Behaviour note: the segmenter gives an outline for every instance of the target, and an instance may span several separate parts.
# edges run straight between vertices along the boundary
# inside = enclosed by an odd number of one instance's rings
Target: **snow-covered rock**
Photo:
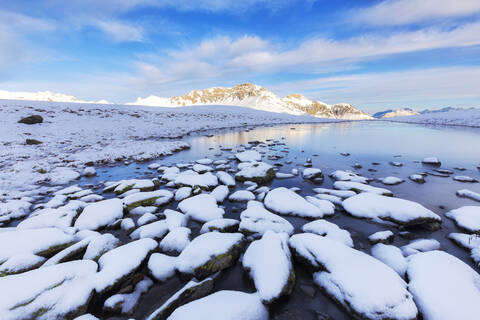
[[[417,183],[425,183],[425,179],[423,175],[417,174],[413,174],[409,176],[409,179]]]
[[[422,161],[422,163],[430,165],[440,166],[441,165],[441,161],[436,157],[425,157]]]
[[[159,221],[153,222],[142,226],[134,230],[129,236],[133,239],[141,239],[145,238],[158,239],[162,239],[169,231],[169,227],[165,219]]]
[[[2,319],[8,320],[25,319],[56,319],[73,318],[86,312],[94,288],[90,279],[94,275],[97,270],[97,263],[89,260],[80,260],[55,265],[30,271],[20,274],[2,277],[0,279],[0,312]]]
[[[20,254],[33,254],[41,256],[51,256],[72,244],[74,240],[73,236],[57,228],[40,228],[36,229],[15,230],[15,229],[3,232],[0,232],[0,264],[14,256]]]
[[[461,189],[456,192],[457,196],[461,197],[465,197],[480,202],[480,193],[477,193],[473,191],[466,189]]]
[[[190,187],[181,187],[176,191],[174,197],[176,202],[177,201],[181,201],[191,196],[192,192],[192,188]]]
[[[142,206],[153,206],[151,205],[160,206],[169,203],[174,197],[173,193],[167,190],[155,190],[157,191],[144,192],[140,192],[129,195],[124,198],[123,201],[124,206],[126,209],[128,211],[137,207]]]
[[[239,221],[234,219],[223,218],[221,219],[217,219],[204,223],[200,231],[201,235],[203,233],[216,231],[221,232],[233,233],[238,231],[239,227]]]
[[[406,258],[403,256],[402,251],[398,248],[392,245],[387,245],[382,243],[378,243],[371,247],[371,252],[372,256],[384,263],[390,267],[402,277],[404,277],[406,272],[408,263]]]
[[[153,284],[153,281],[146,277],[137,283],[132,293],[126,293],[116,294],[108,298],[104,303],[103,309],[108,312],[119,312],[123,314],[131,314],[137,305],[141,295],[147,292]]]
[[[323,178],[323,174],[321,170],[322,169],[314,168],[305,168],[302,173],[303,180],[304,179],[308,180],[312,180],[316,179]]]
[[[86,206],[78,218],[75,222],[74,227],[78,229],[83,229],[96,230],[100,228],[104,227],[123,217],[123,205],[121,200],[114,198],[90,204]]]
[[[335,224],[323,219],[319,219],[308,223],[302,226],[302,230],[305,232],[312,233],[328,238],[332,240],[338,241],[350,247],[353,247],[353,241],[350,234],[347,230],[342,229]]]
[[[381,179],[380,180],[383,184],[388,185],[396,185],[404,182],[404,180],[398,177],[390,176],[389,176]]]
[[[354,191],[358,193],[362,192],[388,196],[392,196],[393,194],[390,190],[383,188],[376,187],[369,185],[357,182],[345,181],[336,181],[333,185],[334,189],[345,190],[349,190]]]
[[[290,251],[288,247],[288,235],[285,233],[275,233],[269,230],[264,234],[262,238],[251,243],[244,254],[242,261],[243,267],[248,271],[263,302],[268,304],[276,300],[281,296],[290,294],[295,283],[295,276],[291,262]]]
[[[213,195],[216,199],[217,203],[221,203],[224,202],[230,192],[228,187],[225,185],[219,185],[209,194]]]
[[[159,281],[164,281],[171,277],[175,275],[175,270],[176,258],[165,254],[159,253],[153,253],[150,257],[148,263],[148,268],[150,272],[155,279]]]
[[[200,222],[206,222],[211,220],[223,218],[224,213],[224,209],[218,207],[216,198],[210,194],[201,194],[184,200],[179,203],[178,208],[190,218]]]
[[[323,199],[319,199],[318,197],[306,196],[305,199],[309,202],[321,209],[325,217],[333,215],[335,210],[335,205],[331,202],[329,200]]]
[[[480,267],[480,236],[461,233],[450,233],[447,237],[465,249],[470,250],[471,257],[478,267]]]
[[[111,234],[106,233],[92,238],[89,242],[86,250],[83,256],[83,259],[88,259],[96,261],[105,253],[119,246],[121,242],[120,240]]]
[[[407,285],[394,270],[372,257],[360,251],[351,248],[333,240],[310,233],[292,235],[289,243],[294,255],[314,269],[314,282],[336,301],[340,303],[343,307],[359,318],[376,320],[387,319],[417,319],[418,311],[411,295],[407,290]]]
[[[248,235],[252,235],[262,236],[266,231],[271,230],[275,232],[283,232],[290,235],[293,234],[294,228],[287,220],[265,209],[262,203],[255,201],[249,201],[247,207],[247,209],[242,212],[240,216],[241,222],[240,220],[239,231]]]
[[[232,176],[227,173],[222,171],[219,171],[215,173],[217,177],[220,182],[221,183],[229,187],[234,187],[236,184],[235,180]]]
[[[195,319],[200,320],[269,320],[269,313],[267,307],[264,306],[258,294],[254,293],[250,294],[238,291],[222,290],[182,306],[174,311],[168,320],[179,320],[188,319],[191,315],[195,315]]]
[[[392,242],[394,238],[394,234],[392,231],[388,230],[384,231],[379,231],[372,234],[368,237],[369,242],[373,245],[379,243],[387,244]]]
[[[196,164],[194,165],[193,165],[192,169],[196,172],[200,174],[213,171],[213,169],[212,167],[200,164]]]
[[[387,221],[402,225],[415,225],[429,223],[441,223],[441,218],[430,210],[415,202],[403,199],[383,196],[370,193],[362,193],[344,200],[343,205],[344,209],[351,215],[358,218],[364,218],[371,219],[377,222]]]
[[[118,286],[136,271],[148,256],[157,246],[157,242],[154,240],[149,238],[145,238],[128,243],[118,247],[102,255],[98,261],[100,268],[99,272],[95,274],[92,280],[94,283],[96,292],[101,294],[104,292],[112,290],[119,287]]]
[[[456,319],[461,320],[480,319],[480,309],[477,304],[480,300],[480,275],[466,264],[457,258],[445,252],[439,251],[431,251],[424,253],[420,253],[412,256],[409,260],[407,271],[409,282],[409,290],[413,295],[417,305],[425,320],[445,320]]]
[[[478,180],[472,177],[468,176],[454,176],[453,179],[454,180],[461,182],[472,183],[478,183]]]
[[[261,161],[261,154],[258,152],[254,150],[248,150],[238,153],[236,153],[235,156],[240,162],[254,162]]]
[[[231,201],[238,202],[245,202],[256,199],[255,198],[255,196],[251,191],[243,190],[240,190],[236,191],[229,196],[229,200]]]
[[[456,225],[462,229],[470,233],[480,233],[480,206],[466,206],[456,209],[452,210],[446,213],[445,215],[455,221]]]
[[[166,219],[165,219],[169,230],[171,231],[177,228],[186,226],[188,222],[188,216],[177,211],[169,209],[165,209],[163,213],[164,214]]]
[[[280,214],[298,216],[306,218],[322,218],[325,216],[325,212],[321,209],[315,205],[309,202],[299,195],[289,189],[283,187],[279,187],[268,192],[264,200],[265,207],[275,212]]]
[[[0,266],[0,277],[20,273],[31,270],[37,268],[44,263],[46,259],[31,253],[21,253],[15,255],[11,257],[2,264]]]
[[[350,171],[337,170],[329,174],[329,178],[330,177],[336,181],[349,181],[361,183],[365,183],[364,184],[369,182],[369,179]]]
[[[235,179],[242,182],[245,181],[253,181],[257,183],[265,183],[270,181],[274,179],[275,175],[275,171],[274,171],[272,166],[266,163],[262,162],[249,162],[243,164],[247,164],[241,168],[239,172],[236,172]]]
[[[146,212],[148,213],[143,214],[137,221],[137,225],[139,226],[143,226],[144,225],[158,220],[158,218],[156,215]]]
[[[184,227],[179,227],[172,230],[160,241],[159,245],[160,249],[164,252],[171,253],[181,253],[186,246],[190,243],[190,237],[191,229]]]
[[[239,233],[231,233],[209,232],[200,235],[191,241],[178,257],[176,263],[176,268],[179,272],[193,275],[198,279],[202,279],[232,265],[240,255],[243,244],[243,235]]]
[[[194,171],[184,171],[176,176],[174,180],[174,184],[179,187],[187,186],[193,188],[200,188],[204,190],[210,190],[214,188],[214,187],[218,185],[218,178],[210,172],[205,172],[207,173],[200,174]]]
[[[408,256],[416,254],[421,252],[425,252],[440,249],[440,244],[437,240],[433,239],[417,239],[412,241],[406,245],[402,246],[401,248],[403,255],[407,257]]]
[[[324,194],[331,195],[344,199],[348,198],[357,194],[356,192],[347,190],[325,189],[327,188],[314,188],[313,191],[318,194]]]

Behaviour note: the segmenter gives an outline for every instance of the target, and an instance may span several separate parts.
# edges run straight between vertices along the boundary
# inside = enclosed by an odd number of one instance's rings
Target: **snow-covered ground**
[[[422,114],[408,116],[388,118],[388,121],[411,123],[421,124],[442,125],[454,125],[476,127],[480,127],[480,107],[479,109],[457,110],[445,112],[426,113]]]
[[[201,106],[177,108],[153,108],[136,106],[88,104],[81,103],[5,100],[0,100],[0,200],[39,193],[39,184],[46,182],[57,184],[67,183],[79,177],[86,163],[108,163],[117,160],[146,160],[169,154],[189,146],[179,138],[193,131],[222,128],[288,123],[336,121],[303,116],[273,113],[232,106]],[[30,125],[17,122],[22,118],[31,115],[39,115],[43,117],[43,123]],[[40,140],[41,144],[27,146],[26,139]]]

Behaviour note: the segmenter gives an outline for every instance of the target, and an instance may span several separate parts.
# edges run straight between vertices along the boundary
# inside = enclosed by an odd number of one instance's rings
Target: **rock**
[[[330,177],[336,181],[349,181],[361,183],[368,183],[370,179],[364,177],[355,173],[350,171],[337,170],[329,174],[329,178]]]
[[[264,200],[265,207],[275,212],[280,214],[298,216],[306,218],[321,218],[327,214],[332,214],[329,212],[325,212],[315,205],[309,202],[295,192],[284,187],[279,187],[268,192]]]
[[[258,295],[254,293],[250,294],[238,291],[221,290],[205,297],[189,303],[175,310],[168,319],[171,320],[181,320],[188,319],[191,315],[195,315],[195,320],[269,320],[269,314],[268,309],[262,303]]]
[[[414,174],[409,176],[409,179],[417,183],[425,183],[425,179],[423,175],[418,174]]]
[[[388,230],[384,231],[379,231],[372,234],[368,237],[369,242],[373,245],[378,243],[389,244],[387,243],[392,243],[394,239],[394,235],[392,231]]]
[[[402,251],[398,248],[394,246],[390,245],[386,245],[382,243],[378,243],[371,247],[371,252],[372,256],[389,266],[403,278],[406,272],[408,264],[407,259],[403,256]]]
[[[175,275],[175,268],[176,258],[165,254],[159,253],[153,253],[150,257],[148,263],[148,268],[150,273],[156,280],[160,281],[164,281],[171,277]]]
[[[238,231],[239,227],[239,221],[234,219],[220,218],[222,219],[218,219],[212,220],[208,222],[203,225],[200,231],[200,233],[212,232],[215,231],[227,233],[234,233]]]
[[[312,168],[307,168],[303,170],[302,175],[303,179],[309,180],[313,180],[318,178],[323,179],[323,174],[321,170],[322,169]]]
[[[135,193],[127,196],[123,199],[123,203],[126,211],[130,211],[134,208],[141,206],[150,206],[154,205],[159,206],[169,203],[174,197],[173,193],[167,190],[155,190],[157,191]]]
[[[42,257],[29,253],[21,253],[13,256],[6,261],[0,265],[0,277],[21,273],[35,269],[39,267],[44,263],[46,259]]]
[[[472,183],[478,183],[478,180],[469,176],[457,176],[453,177],[453,180],[461,182]]]
[[[20,123],[27,124],[29,125],[41,123],[43,122],[43,117],[39,115],[33,115],[26,117],[22,118],[17,122]]]
[[[224,213],[224,209],[218,207],[216,198],[210,194],[200,194],[195,196],[188,198],[184,200],[179,203],[178,208],[190,218],[200,222],[206,222],[217,219],[223,218]]]
[[[83,176],[87,177],[91,177],[96,175],[96,169],[91,166],[84,168],[82,175],[83,173]]]
[[[144,279],[135,284],[135,289],[130,293],[122,293],[116,294],[108,298],[104,303],[103,311],[110,312],[114,312],[124,314],[131,314],[134,310],[137,305],[141,295],[147,292],[153,284],[153,281],[145,277]]]
[[[272,166],[263,162],[251,162],[245,163],[245,165],[235,176],[235,180],[242,182],[247,181],[252,181],[261,184],[267,183],[271,181],[275,178],[275,172]]]
[[[75,222],[74,226],[79,229],[83,229],[96,230],[106,226],[123,217],[123,205],[121,200],[115,198],[101,201],[87,205],[78,218]]]
[[[346,230],[340,228],[335,224],[326,220],[319,219],[314,221],[313,221],[306,224],[302,226],[302,231],[319,235],[344,244],[350,247],[353,247],[353,241],[349,232]]]
[[[316,290],[314,286],[302,284],[299,287],[303,294],[304,294],[309,297],[313,298],[315,296],[316,292]]]
[[[198,279],[203,279],[217,272],[233,265],[240,255],[243,248],[243,235],[239,233],[230,233],[208,232],[201,235],[192,240],[188,246],[184,249],[177,259],[176,268],[179,272],[186,274],[190,274],[194,276]]]
[[[422,160],[423,165],[424,164],[432,165],[435,166],[439,166],[441,165],[441,161],[438,158],[434,157],[427,157]]]
[[[292,292],[295,282],[295,275],[291,261],[290,252],[288,245],[288,235],[285,233],[278,233],[268,230],[260,240],[253,241],[247,249],[243,257],[242,262],[244,268],[252,278],[260,296],[264,304],[270,304],[274,301],[278,300],[282,295],[288,295]]]
[[[480,202],[480,193],[477,193],[468,189],[461,189],[456,192],[456,195],[460,197],[465,197]]]
[[[383,188],[376,187],[369,185],[357,182],[349,181],[336,181],[333,185],[334,188],[340,190],[350,190],[358,193],[362,192],[375,194],[387,196],[393,196],[393,194],[390,190]]]
[[[160,307],[147,317],[146,320],[163,320],[168,318],[172,312],[184,305],[192,301],[194,301],[204,297],[211,293],[213,291],[214,283],[213,279],[207,278],[202,281],[198,282],[194,280],[189,282],[181,289],[177,292],[170,298]],[[214,310],[218,310],[218,306],[216,306]],[[194,313],[196,316],[198,314]]]
[[[261,236],[269,230],[276,232],[284,232],[290,235],[294,233],[294,228],[291,223],[282,217],[272,213],[264,208],[263,203],[256,201],[249,201],[247,207],[247,209],[241,213],[240,218],[241,219],[239,227],[239,231],[247,235]]]
[[[34,139],[26,139],[26,145],[38,145],[43,143],[44,142]]]
[[[404,180],[400,178],[392,176],[388,176],[390,177],[387,177],[380,179],[381,182],[386,185],[397,185],[404,182]]]
[[[458,227],[465,231],[469,233],[475,233],[480,234],[480,206],[465,206],[450,211],[445,214],[448,218],[452,219]]]
[[[412,296],[407,290],[407,284],[401,279],[397,273],[383,263],[364,253],[327,238],[308,233],[293,235],[288,242],[295,258],[315,271],[313,278],[315,283],[324,290],[326,294],[332,298],[358,319],[378,320],[383,319],[413,320],[418,318],[418,311]]]

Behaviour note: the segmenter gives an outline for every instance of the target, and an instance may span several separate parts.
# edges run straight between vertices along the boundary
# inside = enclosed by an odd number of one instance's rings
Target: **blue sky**
[[[48,90],[70,94],[86,100],[106,99],[113,102],[130,102],[149,95],[168,96],[183,94],[190,90],[216,86],[229,86],[245,82],[252,82],[263,86],[282,96],[296,92],[328,103],[347,102],[371,112],[388,108],[413,107],[418,109],[447,106],[480,106],[480,0],[371,0],[344,1],[310,0],[79,0],[10,1],[0,0],[0,89],[12,91],[39,91]]]

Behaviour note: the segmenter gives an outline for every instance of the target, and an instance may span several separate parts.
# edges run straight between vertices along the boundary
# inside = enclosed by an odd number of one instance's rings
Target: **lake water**
[[[443,220],[442,229],[432,232],[421,229],[411,230],[416,238],[431,238],[439,240],[444,250],[458,257],[475,269],[468,253],[445,238],[451,232],[460,232],[450,220],[444,217],[444,212],[466,205],[480,205],[472,200],[457,197],[454,191],[466,188],[480,193],[480,184],[461,183],[449,178],[427,175],[425,184],[418,184],[407,179],[410,174],[432,171],[432,167],[422,165],[420,161],[425,157],[436,156],[442,161],[442,167],[455,171],[454,175],[467,175],[480,180],[480,170],[476,168],[480,163],[480,129],[443,127],[432,127],[376,121],[372,122],[351,122],[328,124],[313,124],[235,129],[231,131],[208,132],[214,136],[193,135],[185,138],[191,145],[191,149],[154,161],[166,165],[192,161],[201,158],[223,159],[232,154],[238,146],[256,140],[265,142],[271,146],[261,149],[265,151],[264,160],[270,164],[279,163],[279,172],[289,173],[292,168],[302,169],[307,157],[312,159],[313,167],[322,169],[326,176],[323,183],[316,185],[299,177],[274,181],[271,186],[300,187],[302,196],[311,195],[314,187],[332,188],[333,181],[326,175],[335,170],[354,170],[364,176],[373,179],[389,176],[395,176],[405,179],[404,183],[394,186],[385,186],[375,180],[370,184],[391,189],[396,197],[417,201],[441,216]],[[312,287],[312,276],[301,265],[295,264],[297,279],[295,288],[291,296],[283,299],[271,307],[271,319],[322,319],[317,314],[329,315],[333,320],[350,319],[350,316],[325,295],[317,289],[314,296],[305,293],[303,286]],[[351,232],[355,248],[370,253],[370,246],[366,237],[374,232],[388,229],[398,233],[398,228],[353,218],[340,211],[334,217],[326,219]],[[185,283],[176,277],[161,284],[157,284],[142,299],[133,316],[137,319],[142,319],[157,308]],[[99,168],[97,178],[81,179],[80,183],[96,183],[102,180],[117,180],[127,178],[155,177],[156,173],[147,169],[149,163]],[[215,290],[230,289],[254,293],[255,289],[239,262],[233,267],[224,271],[216,283]],[[246,204],[225,202],[227,217],[238,218]],[[295,226],[297,233],[307,220],[283,216]],[[411,241],[396,236],[393,245],[401,246]],[[193,235],[197,234],[201,225],[193,223],[191,227]],[[280,160],[265,160],[272,155],[282,155]],[[401,162],[403,167],[389,165],[390,160]],[[362,169],[352,169],[354,163],[362,164]],[[237,184],[237,189],[245,189],[244,184]],[[341,152],[349,152],[350,156],[342,156]],[[464,167],[465,171],[458,171],[456,167]],[[232,147],[233,151],[220,151]],[[291,164],[284,164],[289,159]]]

